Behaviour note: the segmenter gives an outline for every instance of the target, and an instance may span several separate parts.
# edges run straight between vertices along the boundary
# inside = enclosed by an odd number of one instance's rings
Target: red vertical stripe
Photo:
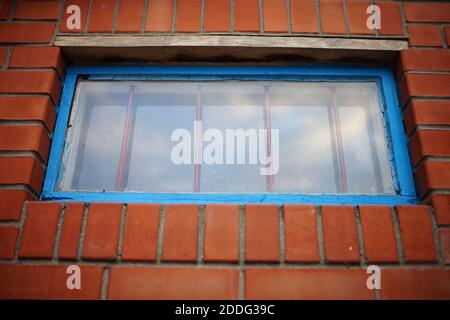
[[[135,85],[131,85],[129,89],[129,93],[127,109],[122,140],[118,170],[116,181],[116,191],[123,191],[123,183],[126,163],[128,151],[129,139],[130,133],[132,128],[131,127],[132,116],[134,111],[133,101],[135,89]]]
[[[265,128],[267,131],[267,151],[266,149],[267,155],[271,158],[272,158],[272,150],[271,129],[271,116],[270,112],[269,93],[269,87],[265,86],[267,87],[264,87],[265,98],[264,105],[264,122]],[[272,174],[267,176],[267,187],[269,192],[274,192],[274,174],[273,176]],[[272,164],[273,159],[271,159],[271,164],[269,165],[273,165]]]
[[[337,104],[336,93],[336,88],[331,86],[332,104],[332,112],[334,120],[335,133],[339,165],[339,174],[340,188],[340,192],[344,192],[344,193],[348,191],[347,183],[346,170],[344,153],[343,146],[341,128],[341,124],[339,112]]]
[[[194,127],[194,139],[196,139],[194,154],[195,154],[194,159],[194,166],[195,164],[194,173],[194,192],[199,192],[200,184],[200,176],[202,157],[202,136],[201,132],[196,132]],[[201,93],[202,95],[201,89],[202,89],[200,85],[198,85],[197,90],[197,94],[196,117],[196,121],[202,121],[202,108]],[[195,163],[195,159],[200,159],[200,163]]]

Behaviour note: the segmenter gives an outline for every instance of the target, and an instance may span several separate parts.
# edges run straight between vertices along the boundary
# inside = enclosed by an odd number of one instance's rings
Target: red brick
[[[45,300],[50,299],[100,299],[102,282],[103,267],[99,266],[80,266],[81,280],[81,289],[77,290],[72,290],[68,289],[66,284],[69,275],[66,272],[68,266],[64,265],[0,265],[0,283],[3,283],[0,287],[0,299],[41,299]]]
[[[446,74],[406,74],[402,79],[399,86],[401,96],[404,104],[407,100],[407,99],[414,96],[437,97],[450,97],[450,86],[446,85],[450,82],[450,75]]]
[[[391,208],[384,206],[360,206],[360,213],[364,246],[366,259],[370,263],[395,263],[399,261],[396,240],[391,212]]]
[[[325,256],[327,261],[332,263],[355,262],[359,262],[360,256],[357,235],[354,208],[349,206],[323,206],[322,211],[324,242]]]
[[[13,0],[0,0],[0,19],[6,19],[9,17],[12,1]]]
[[[450,4],[422,3],[404,3],[404,9],[405,13],[406,21],[411,22],[450,22]]]
[[[23,204],[27,200],[31,200],[32,196],[28,192],[24,190],[0,190],[0,221],[19,221],[21,217]]]
[[[359,269],[247,269],[245,272],[245,298],[253,300],[263,300],[267,299],[274,300],[301,300],[306,299],[310,300],[315,299],[342,299],[363,300],[374,299],[373,291],[368,289],[366,285],[367,277],[365,270]]]
[[[288,32],[288,20],[287,9],[285,0],[266,0],[263,2],[264,8],[264,32]]]
[[[0,47],[0,66],[4,65],[7,51],[7,47]]]
[[[438,269],[383,269],[381,277],[381,297],[385,300],[422,300],[429,299],[434,300],[443,299],[450,300],[450,270]]]
[[[0,119],[11,120],[35,120],[43,122],[49,131],[53,131],[55,119],[55,110],[48,96],[0,96]]]
[[[275,262],[279,261],[280,255],[280,246],[278,215],[278,208],[274,205],[247,205],[245,209],[245,232],[246,261],[257,262]]]
[[[350,33],[355,34],[367,34],[372,35],[375,33],[375,29],[373,30],[367,28],[367,20],[369,16],[366,12],[368,6],[372,3],[369,1],[361,1],[353,2],[347,1],[347,6],[349,29]],[[384,18],[384,13],[382,10],[382,14]],[[384,21],[383,20],[381,24],[382,26]]]
[[[145,31],[156,32],[170,32],[172,29],[173,3],[172,1],[160,0],[148,0],[148,6],[146,20],[146,24]]]
[[[41,156],[44,161],[47,161],[50,144],[50,140],[46,132],[41,126],[29,125],[22,126],[10,125],[0,125],[0,150],[5,151],[35,151]]]
[[[60,1],[22,1],[18,3],[15,14],[15,19],[51,19],[56,20],[59,18],[60,6]]]
[[[155,261],[156,259],[157,244],[159,220],[160,209],[160,205],[129,204],[127,210],[125,226],[125,233],[122,252],[122,259],[128,261]]]
[[[419,100],[413,99],[410,105],[406,109],[404,115],[405,128],[408,134],[411,134],[417,125],[450,125],[450,101],[430,100],[425,100],[421,99]]]
[[[291,10],[292,28],[292,32],[305,32],[316,33],[318,32],[317,25],[316,6],[315,1],[311,0],[291,0]]]
[[[409,43],[410,46],[435,46],[440,47],[442,46],[442,42],[440,30],[439,26],[423,25],[408,25]]]
[[[402,21],[400,11],[399,4],[395,2],[387,1],[376,1],[375,4],[380,7],[382,15],[381,23],[381,27],[378,31],[380,35],[403,35],[404,33]]]
[[[339,0],[335,1],[324,0],[320,0],[320,8],[321,22],[322,32],[326,33],[335,34],[341,34],[346,33],[345,21],[342,1]]]
[[[9,70],[7,71],[0,71],[0,93],[40,93],[49,94],[52,98],[54,102],[58,103],[61,87],[57,74],[53,71],[14,71]]]
[[[436,130],[419,130],[414,133],[410,140],[410,147],[412,158],[413,164],[416,165],[425,157],[429,157],[450,156],[450,131]]]
[[[260,32],[260,23],[259,0],[234,0],[234,32]]]
[[[0,157],[0,184],[25,184],[30,186],[35,192],[40,193],[42,186],[44,171],[42,167],[35,158],[29,157]]]
[[[435,208],[436,217],[438,225],[450,225],[450,195],[444,194],[435,194],[431,197],[434,210]]]
[[[205,211],[205,228],[204,251],[204,260],[208,262],[214,261],[223,262],[237,262],[239,259],[239,213],[237,205],[207,205]]]
[[[68,33],[77,33],[84,32],[86,23],[87,15],[89,4],[89,0],[67,0],[66,2],[65,0],[65,5],[63,17],[60,26],[60,32]],[[68,18],[72,16],[73,12],[67,13],[67,9],[73,5],[77,5],[80,9],[80,29],[68,29],[67,24]]]
[[[201,13],[201,9],[202,1],[200,0],[178,0],[176,20],[176,32],[200,32]]]
[[[64,222],[62,228],[61,237],[59,245],[59,258],[62,259],[72,260],[76,260],[78,256],[78,249],[80,236],[82,227],[83,216],[85,204],[83,203],[68,203],[65,210],[64,217]]]
[[[230,32],[230,0],[206,0],[205,4],[204,23],[204,32]]]
[[[401,51],[401,62],[402,72],[412,70],[439,71],[450,71],[450,51],[443,50],[429,49],[407,49]]]
[[[17,241],[19,231],[18,227],[14,226],[0,226],[0,259],[13,259],[15,254],[16,243]]]
[[[450,264],[450,230],[443,230],[439,232],[440,237],[440,241],[442,250],[443,258],[444,256],[444,261],[446,264]]]
[[[64,69],[62,61],[59,47],[23,46],[18,47],[14,47],[14,48],[9,66],[12,67],[45,67],[54,68],[58,73],[62,77],[64,73]]]
[[[417,188],[421,197],[425,195],[429,192],[433,190],[440,189],[450,189],[450,162],[442,161],[425,161],[423,165],[419,167],[419,168],[415,174]]]
[[[141,32],[142,19],[144,6],[144,0],[129,0],[127,1],[121,1],[118,13],[118,17],[116,29],[117,32]]]
[[[316,207],[311,205],[284,205],[285,238],[286,262],[319,262],[320,258],[319,254],[319,250],[317,226],[317,218]]]
[[[59,216],[60,214],[61,204],[56,202],[33,202],[35,201],[29,203],[26,219],[23,229],[19,255],[22,258],[52,258]]]
[[[207,300],[212,300],[237,299],[239,288],[238,281],[239,275],[237,270],[224,269],[188,268],[135,267],[134,267],[111,267],[110,278],[108,292],[108,299],[127,299],[178,300],[183,299],[196,300],[200,299]]]
[[[198,205],[168,205],[165,209],[165,216],[164,237],[162,253],[162,261],[196,261],[197,257],[198,237]]]
[[[406,263],[407,262],[436,262],[436,255],[431,218],[427,206],[397,206],[398,212],[403,250]]]
[[[103,203],[93,203],[89,208],[87,228],[83,248],[83,258],[91,260],[115,260],[116,258],[119,235],[119,231],[121,215],[121,204]]]
[[[114,15],[116,3],[116,0],[92,0],[91,7],[91,11],[89,20],[88,25],[88,32],[93,32],[108,33],[112,32],[114,19]]]
[[[55,24],[53,23],[10,23],[4,22],[6,23],[0,23],[0,42],[23,43],[47,43],[52,41],[53,36],[55,29]]]

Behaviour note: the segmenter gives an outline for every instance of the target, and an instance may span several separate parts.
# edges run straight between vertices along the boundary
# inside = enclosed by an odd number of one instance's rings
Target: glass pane
[[[389,164],[386,141],[384,131],[378,99],[377,87],[375,83],[353,84],[342,84],[336,88],[336,98],[339,109],[344,155],[345,162],[349,164],[345,166],[347,177],[347,181],[348,185],[347,189],[349,193],[392,193],[394,192]]]
[[[191,159],[191,164],[174,164],[171,160],[171,152],[175,142],[171,142],[171,134],[175,129],[183,128],[192,133],[195,119],[197,89],[196,85],[186,84],[170,84],[157,83],[149,85],[141,85],[136,88],[136,112],[134,132],[132,139],[131,153],[129,165],[129,172],[126,190],[134,191],[161,192],[194,192],[194,166]]]
[[[115,184],[119,161],[121,144],[128,97],[128,85],[108,83],[79,82],[74,101],[75,108],[73,108],[67,139],[62,169],[66,169],[62,178],[57,186],[57,190],[87,190],[108,191],[115,190]]]
[[[286,84],[270,86],[270,97],[272,128],[280,130],[280,169],[275,178],[275,192],[318,193],[337,193],[337,178],[335,174],[335,166],[334,147],[330,127],[329,109],[330,99],[328,88],[320,84]]]
[[[267,191],[266,176],[260,175],[261,164],[250,162],[250,149],[255,150],[255,144],[259,143],[258,139],[253,139],[260,129],[264,129],[264,117],[263,113],[264,97],[264,87],[257,84],[252,85],[211,83],[202,86],[202,120],[205,134],[210,129],[215,129],[220,131],[223,138],[222,157],[223,164],[202,164],[201,170],[200,191],[209,192],[221,192],[250,193]],[[242,150],[245,156],[244,164],[239,164],[237,156],[239,152],[237,138],[228,139],[231,135],[227,136],[226,131],[231,130],[237,134],[237,129],[241,129],[245,137],[245,146]],[[233,161],[227,161],[227,149],[225,144],[234,143],[234,157],[228,157]],[[204,151],[208,151],[207,146],[211,142],[204,142]]]
[[[263,193],[268,192],[314,194],[394,194],[387,142],[376,82],[305,82],[283,81],[122,81],[79,81],[75,95],[57,189],[58,190],[150,192],[155,193],[172,192]],[[277,152],[278,169],[272,177],[261,173],[269,145]],[[273,135],[269,141],[270,129],[279,131],[279,139]]]
[[[339,193],[368,194],[395,193],[392,182],[388,153],[381,114],[376,83],[304,83],[275,85],[270,88],[270,100],[272,119],[272,128],[280,128],[280,172],[275,177],[275,192],[322,193],[328,194]]]

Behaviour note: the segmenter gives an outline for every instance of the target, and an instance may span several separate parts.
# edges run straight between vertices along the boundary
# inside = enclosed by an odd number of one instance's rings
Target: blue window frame
[[[395,81],[390,70],[382,68],[358,68],[298,67],[170,67],[70,67],[66,72],[61,102],[57,112],[57,119],[47,171],[41,198],[48,201],[93,202],[150,203],[194,203],[198,204],[221,203],[247,204],[252,203],[293,204],[347,204],[351,205],[362,204],[382,204],[386,205],[413,204],[418,202],[415,189],[407,146],[407,142],[402,123],[401,114],[398,104]],[[200,193],[158,193],[55,191],[58,175],[64,166],[62,160],[67,130],[77,82],[81,77],[96,80],[112,81],[117,80],[174,80],[197,81],[212,80],[300,81],[376,81],[389,148],[389,158],[396,194],[335,194],[260,193],[262,194]]]

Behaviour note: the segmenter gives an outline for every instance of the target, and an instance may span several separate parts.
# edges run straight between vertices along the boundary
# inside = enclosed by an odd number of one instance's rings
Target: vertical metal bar
[[[332,105],[332,110],[334,122],[336,142],[337,147],[339,170],[340,192],[346,193],[348,190],[345,160],[343,146],[341,128],[341,124],[339,112],[337,103],[336,94],[336,87],[331,87]]]
[[[271,119],[270,108],[269,91],[269,87],[265,85],[264,90],[265,97],[264,102],[264,124],[267,134],[267,155],[272,158],[272,151],[271,130]],[[274,175],[268,175],[267,178],[267,188],[269,192],[274,192]]]
[[[367,106],[363,107],[366,122],[366,126],[368,129],[368,136],[371,150],[370,151],[372,161],[374,170],[377,193],[383,193],[383,179],[381,168],[380,160],[378,156],[378,150],[376,141],[375,132],[372,121],[372,114],[374,113],[368,111],[367,108],[372,108],[376,107],[370,104]]]
[[[135,90],[135,86],[130,84],[129,90],[128,101],[123,133],[121,146],[119,163],[117,175],[116,180],[116,190],[119,191],[123,190],[123,184],[128,151],[130,137],[130,133],[132,129],[131,124],[133,118],[134,108],[133,102]]]
[[[200,192],[200,182],[202,151],[202,134],[201,129],[196,127],[194,130],[195,131],[194,136],[195,141],[194,146],[195,150],[194,151],[194,160],[196,159],[199,161],[194,161],[194,192]],[[197,85],[197,92],[196,115],[196,122],[201,124],[202,118],[202,89],[201,85]]]
[[[328,122],[330,138],[330,142],[333,162],[333,169],[335,177],[334,181],[335,183],[335,187],[338,193],[340,190],[340,181],[339,164],[337,160],[338,159],[336,143],[335,130],[333,111],[331,106],[327,106]]]

